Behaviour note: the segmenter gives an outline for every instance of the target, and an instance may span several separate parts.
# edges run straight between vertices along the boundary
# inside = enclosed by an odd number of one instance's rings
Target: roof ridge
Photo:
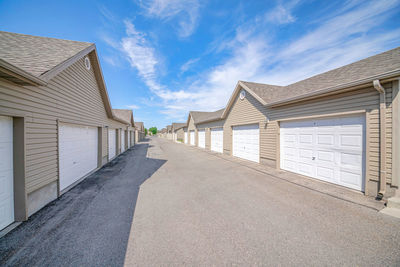
[[[74,40],[58,38],[54,37],[40,36],[28,34],[18,33],[13,32],[3,31],[0,30],[0,33],[7,33],[9,34],[23,36],[37,38],[50,39],[55,40],[59,40],[71,42],[80,43],[84,43],[90,45],[96,44],[92,42],[87,42]]]
[[[246,83],[255,84],[262,85],[266,85],[280,87],[284,87],[286,86],[272,84],[262,83],[254,82],[239,80],[239,82],[242,82],[246,84]]]

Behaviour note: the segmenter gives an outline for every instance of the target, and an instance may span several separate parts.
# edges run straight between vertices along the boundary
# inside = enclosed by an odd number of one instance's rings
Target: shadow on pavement
[[[123,266],[129,236],[140,185],[144,182],[164,164],[166,160],[146,158],[147,151],[149,146],[147,143],[139,143],[133,148],[127,151],[54,201],[50,203],[0,240],[0,266],[26,265],[69,266],[85,265],[96,266]]]

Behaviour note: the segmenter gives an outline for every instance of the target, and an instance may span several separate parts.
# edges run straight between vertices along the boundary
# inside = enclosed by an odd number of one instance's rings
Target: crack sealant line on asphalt
[[[333,198],[345,201],[354,204],[365,207],[378,212],[380,211],[380,209],[363,204],[343,198],[339,197],[339,196],[328,193],[309,187],[292,181],[261,170],[252,167],[241,163],[237,161],[234,161],[219,155],[215,153],[210,153],[209,151],[197,149],[193,147],[195,149],[194,150],[206,152],[208,154],[219,158],[230,162],[235,163],[261,173],[266,174],[272,177],[273,178],[284,181],[297,186],[308,189],[321,194],[329,196]]]

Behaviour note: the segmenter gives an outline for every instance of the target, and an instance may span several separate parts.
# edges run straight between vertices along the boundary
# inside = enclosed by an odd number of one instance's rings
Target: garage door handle
[[[312,160],[315,160],[315,157],[312,157]]]
[[[73,164],[76,164],[78,162],[74,161]]]

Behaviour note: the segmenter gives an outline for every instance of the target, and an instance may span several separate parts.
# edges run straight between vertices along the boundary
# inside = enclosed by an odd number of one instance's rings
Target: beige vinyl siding
[[[272,136],[276,131],[275,123],[265,125],[266,117],[266,110],[261,103],[248,93],[242,101],[237,94],[233,103],[226,117],[223,129],[224,130],[223,139],[224,153],[230,155],[232,154],[231,148],[232,146],[232,126],[251,124],[259,124],[260,136],[260,156],[261,160],[275,160],[275,141]]]
[[[194,123],[192,116],[191,115],[189,120],[188,127],[188,144],[190,144],[190,135],[192,134],[189,132],[194,130],[195,132],[194,141],[195,139],[195,146],[197,146],[197,129]]]
[[[202,123],[197,125],[199,129],[205,129],[205,148],[208,150],[212,149],[211,148],[211,128],[223,127],[225,120],[217,120],[219,121],[214,121]]]
[[[24,116],[26,119],[26,188],[28,193],[32,192],[58,179],[58,149],[57,140],[58,122],[65,122],[99,127],[103,127],[109,123],[102,99],[99,91],[93,69],[87,70],[84,65],[84,60],[82,59],[69,67],[54,78],[50,80],[47,86],[34,87],[30,86],[23,87],[15,85],[0,79],[0,114],[9,114],[13,116]],[[107,154],[106,149],[103,148],[102,152]]]
[[[274,108],[266,109],[271,123],[275,123],[279,120],[295,119],[304,117],[326,115],[338,113],[364,111],[367,113],[366,118],[366,147],[367,152],[366,165],[367,180],[379,181],[379,164],[380,160],[379,135],[379,93],[372,87],[361,89],[307,101],[303,101],[296,104]],[[391,133],[392,118],[391,105],[392,98],[391,89],[392,83],[383,84],[387,91],[386,99],[387,101],[386,117],[387,157],[387,182],[391,184],[391,142],[392,138]],[[273,131],[269,131],[267,140],[276,140],[277,136]],[[276,155],[276,146],[268,146],[262,149],[274,150],[274,155]]]
[[[181,129],[180,129],[175,132],[177,136],[177,141],[182,140],[183,143],[184,139],[184,132],[182,127]]]

